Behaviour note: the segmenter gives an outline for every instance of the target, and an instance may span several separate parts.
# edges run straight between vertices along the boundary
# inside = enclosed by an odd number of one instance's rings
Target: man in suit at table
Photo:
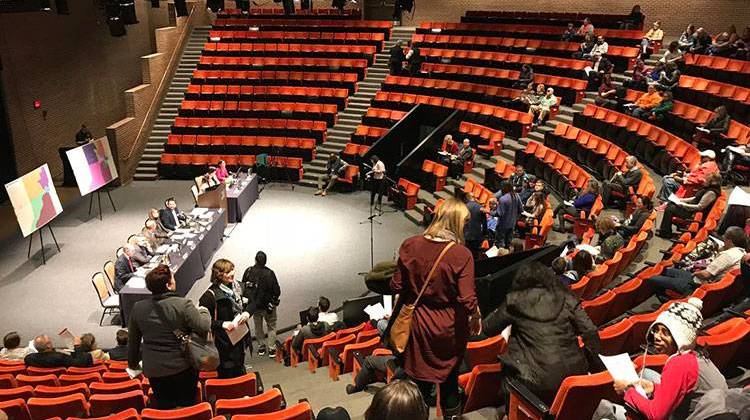
[[[168,230],[172,231],[178,228],[182,222],[186,220],[185,214],[178,209],[174,198],[170,197],[165,202],[165,208],[159,211],[159,217],[162,224]]]
[[[115,283],[114,285],[115,291],[119,291],[135,273],[136,270],[139,265],[137,261],[133,258],[136,252],[136,247],[130,244],[126,244],[123,248],[123,253],[118,258],[115,263]]]

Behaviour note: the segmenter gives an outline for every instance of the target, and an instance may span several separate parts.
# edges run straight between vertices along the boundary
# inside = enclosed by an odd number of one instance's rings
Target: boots
[[[462,407],[460,402],[458,405],[452,408],[443,408],[442,414],[444,420],[459,420],[463,418],[461,412],[462,414]]]

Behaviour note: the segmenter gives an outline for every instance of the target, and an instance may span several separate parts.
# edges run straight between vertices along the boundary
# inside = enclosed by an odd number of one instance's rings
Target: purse
[[[437,267],[447,252],[456,242],[449,242],[442,250],[433,265],[414,303],[402,305],[396,319],[391,326],[389,335],[391,346],[397,353],[403,353],[409,341],[412,321],[414,312],[417,305],[427,287],[430,282]]]
[[[191,366],[198,371],[215,371],[219,365],[220,361],[218,350],[215,345],[212,333],[209,331],[204,337],[194,332],[186,333],[178,328],[175,328],[167,319],[160,304],[155,301],[154,304],[158,316],[163,323],[173,328],[173,333],[180,342],[183,355]]]

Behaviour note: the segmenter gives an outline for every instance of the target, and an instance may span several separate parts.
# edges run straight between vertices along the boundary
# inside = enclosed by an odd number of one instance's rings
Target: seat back
[[[501,367],[499,363],[495,362],[490,364],[481,364],[474,366],[464,390],[465,394],[464,412],[471,412],[486,407],[494,407],[502,404],[498,390],[500,389],[502,380],[501,371]]]
[[[59,382],[57,376],[53,375],[46,375],[38,376],[24,375],[20,374],[16,376],[16,380],[19,386],[29,385],[33,386],[42,385],[55,386],[59,386]]]
[[[550,408],[550,413],[559,419],[588,419],[592,417],[598,406],[600,401],[604,399],[611,401],[618,401],[618,397],[614,391],[613,386],[613,379],[607,371],[590,375],[572,376],[566,378],[562,383]]]
[[[315,418],[308,402],[303,401],[285,409],[271,413],[262,414],[236,415],[231,418],[235,420],[311,420]]]
[[[281,410],[284,399],[282,394],[278,388],[272,388],[262,394],[251,397],[247,397],[234,399],[221,399],[216,401],[215,407],[217,416],[223,415],[229,417],[234,417],[241,414],[257,414],[272,413]]]
[[[37,419],[46,419],[54,417],[59,417],[63,418],[72,417],[88,417],[88,405],[83,394],[75,394],[54,398],[30,398],[27,403],[32,418]]]
[[[249,373],[235,378],[227,379],[208,379],[205,383],[205,391],[207,401],[213,403],[220,399],[229,399],[256,396],[257,392],[257,381],[255,373]]]
[[[27,385],[18,387],[5,389],[0,389],[0,401],[10,401],[16,399],[23,399],[24,401],[34,396],[34,388]]]
[[[70,385],[57,387],[53,387],[42,385],[37,386],[34,390],[34,397],[45,398],[52,398],[64,396],[79,393],[88,398],[89,394],[89,389],[85,383],[78,383]]]
[[[105,416],[109,414],[123,411],[131,408],[140,411],[145,408],[145,397],[142,390],[135,390],[118,394],[100,394],[92,395],[89,400],[90,406],[90,412],[91,416]]]
[[[107,287],[105,278],[103,272],[98,272],[93,275],[91,280],[101,304],[103,307],[105,302],[111,295],[110,291]]]
[[[0,401],[0,409],[9,419],[18,420],[32,420],[31,414],[29,412],[28,407],[25,400],[19,398],[8,401]]]
[[[212,409],[210,403],[204,402],[188,407],[170,410],[162,410],[146,408],[141,413],[141,418],[144,420],[178,420],[212,420]]]
[[[110,290],[114,290],[115,278],[115,265],[113,261],[109,260],[103,265],[103,270],[106,275],[108,283],[110,287]]]
[[[467,343],[467,347],[465,355],[465,359],[469,365],[469,366],[474,367],[481,364],[491,364],[497,362],[499,355],[505,351],[507,344],[504,337],[498,334],[497,336],[491,337],[484,340]]]

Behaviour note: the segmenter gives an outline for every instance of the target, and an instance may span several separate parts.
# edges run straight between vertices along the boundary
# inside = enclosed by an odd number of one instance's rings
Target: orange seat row
[[[706,68],[734,73],[738,73],[750,75],[750,61],[717,56],[713,56],[692,54],[685,54],[685,62],[686,66],[702,67]]]
[[[370,45],[340,45],[318,44],[297,44],[275,43],[240,43],[218,42],[209,42],[204,44],[204,52],[257,52],[280,53],[330,53],[363,56],[361,55],[371,56],[377,52],[377,47]]]
[[[337,16],[351,16],[356,17],[361,15],[361,9],[355,9],[321,8],[307,9],[302,8],[295,11],[295,16],[317,15],[322,16],[330,15]],[[264,15],[275,16],[280,16],[285,15],[284,8],[256,8],[254,7],[249,9],[249,16]],[[240,9],[225,9],[219,12],[219,16],[248,16],[248,15]]]
[[[302,149],[314,151],[316,146],[315,139],[308,138],[266,136],[198,135],[188,134],[169,134],[165,145],[170,146],[206,147],[215,146],[246,147],[263,147],[283,149]]]
[[[379,32],[353,32],[349,33],[345,32],[294,31],[233,31],[213,30],[209,32],[209,39],[214,40],[284,40],[308,40],[335,41],[343,43],[365,41],[382,42],[385,38],[383,33]]]
[[[462,59],[473,60],[479,60],[491,63],[494,65],[499,63],[528,64],[534,66],[543,66],[561,68],[578,71],[582,71],[586,66],[590,65],[590,61],[582,60],[540,56],[511,53],[487,51],[463,50],[431,48],[423,48],[420,53],[426,57],[436,57],[442,60]]]
[[[483,140],[478,144],[477,148],[482,151],[491,155],[499,155],[502,149],[505,132],[478,124],[465,121],[462,121],[459,126],[459,133]]]
[[[290,83],[301,83],[338,84],[347,86],[351,86],[350,90],[354,90],[358,77],[356,73],[330,72],[273,71],[255,71],[233,70],[194,70],[192,77],[193,82],[234,81],[239,81],[243,84],[262,83],[266,84],[275,82]]]
[[[194,165],[198,166],[211,164],[223,159],[228,166],[239,166],[246,167],[255,166],[256,162],[256,155],[221,155],[199,154],[181,154],[163,153],[160,159],[160,163],[164,165]],[[302,158],[278,156],[268,156],[268,162],[270,166],[294,169],[302,169]]]
[[[359,125],[356,129],[352,136],[352,143],[363,144],[368,145],[373,143],[384,135],[389,130],[388,128],[367,126],[368,125]]]
[[[390,29],[393,25],[393,21],[385,21],[369,20],[365,21],[355,20],[323,20],[325,19],[309,20],[265,19],[257,19],[243,15],[241,18],[219,18],[213,23],[214,27],[231,26],[255,26],[259,27],[274,26],[295,26],[318,27],[353,28],[371,29],[374,31],[377,29]]]
[[[348,68],[363,69],[367,68],[367,60],[362,59],[322,58],[298,57],[237,57],[215,56],[201,56],[199,60],[199,65],[207,67],[218,66],[248,66],[257,67],[264,66],[287,67],[314,67],[337,68]]]
[[[436,33],[454,31],[461,31],[482,33],[487,32],[511,32],[521,34],[561,35],[561,29],[559,26],[539,25],[499,24],[489,23],[462,23],[440,22],[424,22],[418,27],[423,30],[428,30]],[[612,38],[632,40],[636,43],[640,41],[643,37],[643,31],[639,30],[596,29],[596,34],[608,38]]]
[[[335,98],[343,101],[344,105],[349,95],[348,89],[338,88],[312,87],[290,86],[265,86],[243,85],[215,85],[189,84],[186,94],[192,96],[231,96],[264,97],[268,96],[289,97],[306,97]]]
[[[186,117],[176,117],[174,123],[173,127],[202,128],[233,128],[248,129],[265,128],[272,129],[305,130],[319,133],[324,135],[327,129],[325,121],[317,121],[286,119],[268,119],[246,118],[208,118]]]
[[[330,114],[325,117],[334,117],[338,111],[336,104],[321,104],[298,102],[278,102],[256,101],[190,100],[182,100],[180,111],[198,111],[215,112],[220,113],[224,111],[229,112],[251,112],[255,111],[262,112],[299,113],[322,114]]]
[[[521,90],[476,83],[416,77],[396,76],[388,75],[382,84],[389,86],[398,86],[409,89],[409,87],[439,90],[440,91],[449,90],[463,93],[485,95],[492,97],[514,98],[519,97]]]

